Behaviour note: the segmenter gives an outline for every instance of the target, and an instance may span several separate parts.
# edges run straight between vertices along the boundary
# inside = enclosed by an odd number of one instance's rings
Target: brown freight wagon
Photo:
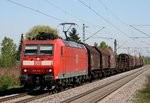
[[[118,68],[122,70],[123,71],[129,70],[129,55],[124,53],[122,53],[118,55],[118,61],[117,59],[118,63]]]
[[[101,68],[99,69],[109,69],[110,67],[110,65],[109,58],[110,60],[109,53],[104,51],[103,49],[99,47],[95,47],[95,48],[100,54],[100,59],[101,63],[99,64],[101,64]]]
[[[88,54],[88,66],[89,70],[99,70],[100,68],[100,54],[96,49],[91,46],[87,45],[89,44],[85,44],[83,45],[87,48]]]
[[[130,55],[128,55],[129,57],[129,68],[130,70],[135,68],[135,60],[134,56]]]

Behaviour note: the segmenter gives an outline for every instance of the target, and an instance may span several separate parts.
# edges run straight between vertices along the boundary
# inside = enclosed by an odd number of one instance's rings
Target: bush
[[[0,91],[2,91],[8,89],[8,87],[12,86],[13,82],[12,84],[13,81],[11,80],[13,79],[7,76],[3,76],[1,77],[0,78]]]
[[[4,55],[0,56],[0,67],[7,67],[8,68],[14,66],[16,64],[16,60],[14,56],[7,55]]]
[[[6,90],[11,87],[19,86],[19,80],[16,78],[11,77],[7,76],[3,76],[1,77],[0,78],[0,91],[2,91]]]
[[[0,91],[6,90],[11,87],[12,87],[16,86],[14,87],[19,86],[20,82],[19,84],[19,78],[18,80],[20,72],[20,68],[18,67],[14,67],[12,68],[0,68]]]

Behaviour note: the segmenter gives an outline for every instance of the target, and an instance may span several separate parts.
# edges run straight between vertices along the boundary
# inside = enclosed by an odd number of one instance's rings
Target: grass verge
[[[148,83],[146,84],[146,88],[143,89],[138,91],[138,92],[135,97],[134,102],[135,103],[150,103],[150,76],[148,76]]]

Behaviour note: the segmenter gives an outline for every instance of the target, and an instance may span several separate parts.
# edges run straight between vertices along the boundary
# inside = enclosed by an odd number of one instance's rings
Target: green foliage
[[[15,56],[9,55],[2,55],[0,59],[0,66],[3,67],[8,67],[6,68],[14,66],[16,62],[16,60]]]
[[[112,47],[108,45],[107,45],[103,40],[100,44],[99,46],[98,43],[96,43],[95,41],[94,46],[102,48],[107,48],[111,50],[112,50]]]
[[[144,60],[144,64],[150,64],[150,57],[146,56],[141,58],[145,59]]]
[[[23,40],[23,34],[21,34],[21,38],[19,44],[16,56],[16,58],[19,62],[20,60],[21,51],[23,42],[24,38]]]
[[[57,35],[49,33],[44,32],[40,32],[37,36],[32,39],[33,40],[52,40],[60,38],[62,38]]]
[[[2,55],[14,55],[16,50],[16,44],[14,44],[12,39],[5,37],[4,38],[1,45],[2,46],[1,51]]]
[[[10,87],[14,86],[19,85],[19,81],[17,79],[10,76],[3,76],[1,77],[0,78],[0,91],[2,91],[8,89]]]
[[[39,26],[35,26],[30,29],[26,34],[26,38],[29,40],[31,40],[39,34],[39,32],[46,32],[47,33],[58,34],[58,31],[55,29],[48,26],[47,26],[37,25]]]
[[[108,45],[103,41],[101,42],[99,47],[103,48],[107,48],[111,50],[112,50],[111,46]]]
[[[12,84],[10,79],[12,78],[10,78],[5,76],[4,78],[4,76],[0,78],[0,91],[5,90],[10,86],[8,85],[11,85]]]
[[[10,67],[14,65],[15,65],[16,61],[16,44],[14,44],[12,39],[5,37],[2,42],[1,46],[2,46],[1,50],[1,54],[2,54],[0,57],[0,66],[3,67]]]
[[[71,32],[69,32],[70,40],[72,41],[79,42],[80,41],[80,37],[78,35],[80,34],[77,34],[77,31],[74,27],[73,29],[72,27]]]
[[[94,45],[96,47],[98,47],[98,43],[95,42]]]

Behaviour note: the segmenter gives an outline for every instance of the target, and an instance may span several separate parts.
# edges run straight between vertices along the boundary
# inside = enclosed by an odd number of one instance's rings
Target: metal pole
[[[117,51],[117,40],[115,38],[114,43],[114,52],[116,55]]]
[[[85,43],[85,24],[83,24],[83,43]]]

